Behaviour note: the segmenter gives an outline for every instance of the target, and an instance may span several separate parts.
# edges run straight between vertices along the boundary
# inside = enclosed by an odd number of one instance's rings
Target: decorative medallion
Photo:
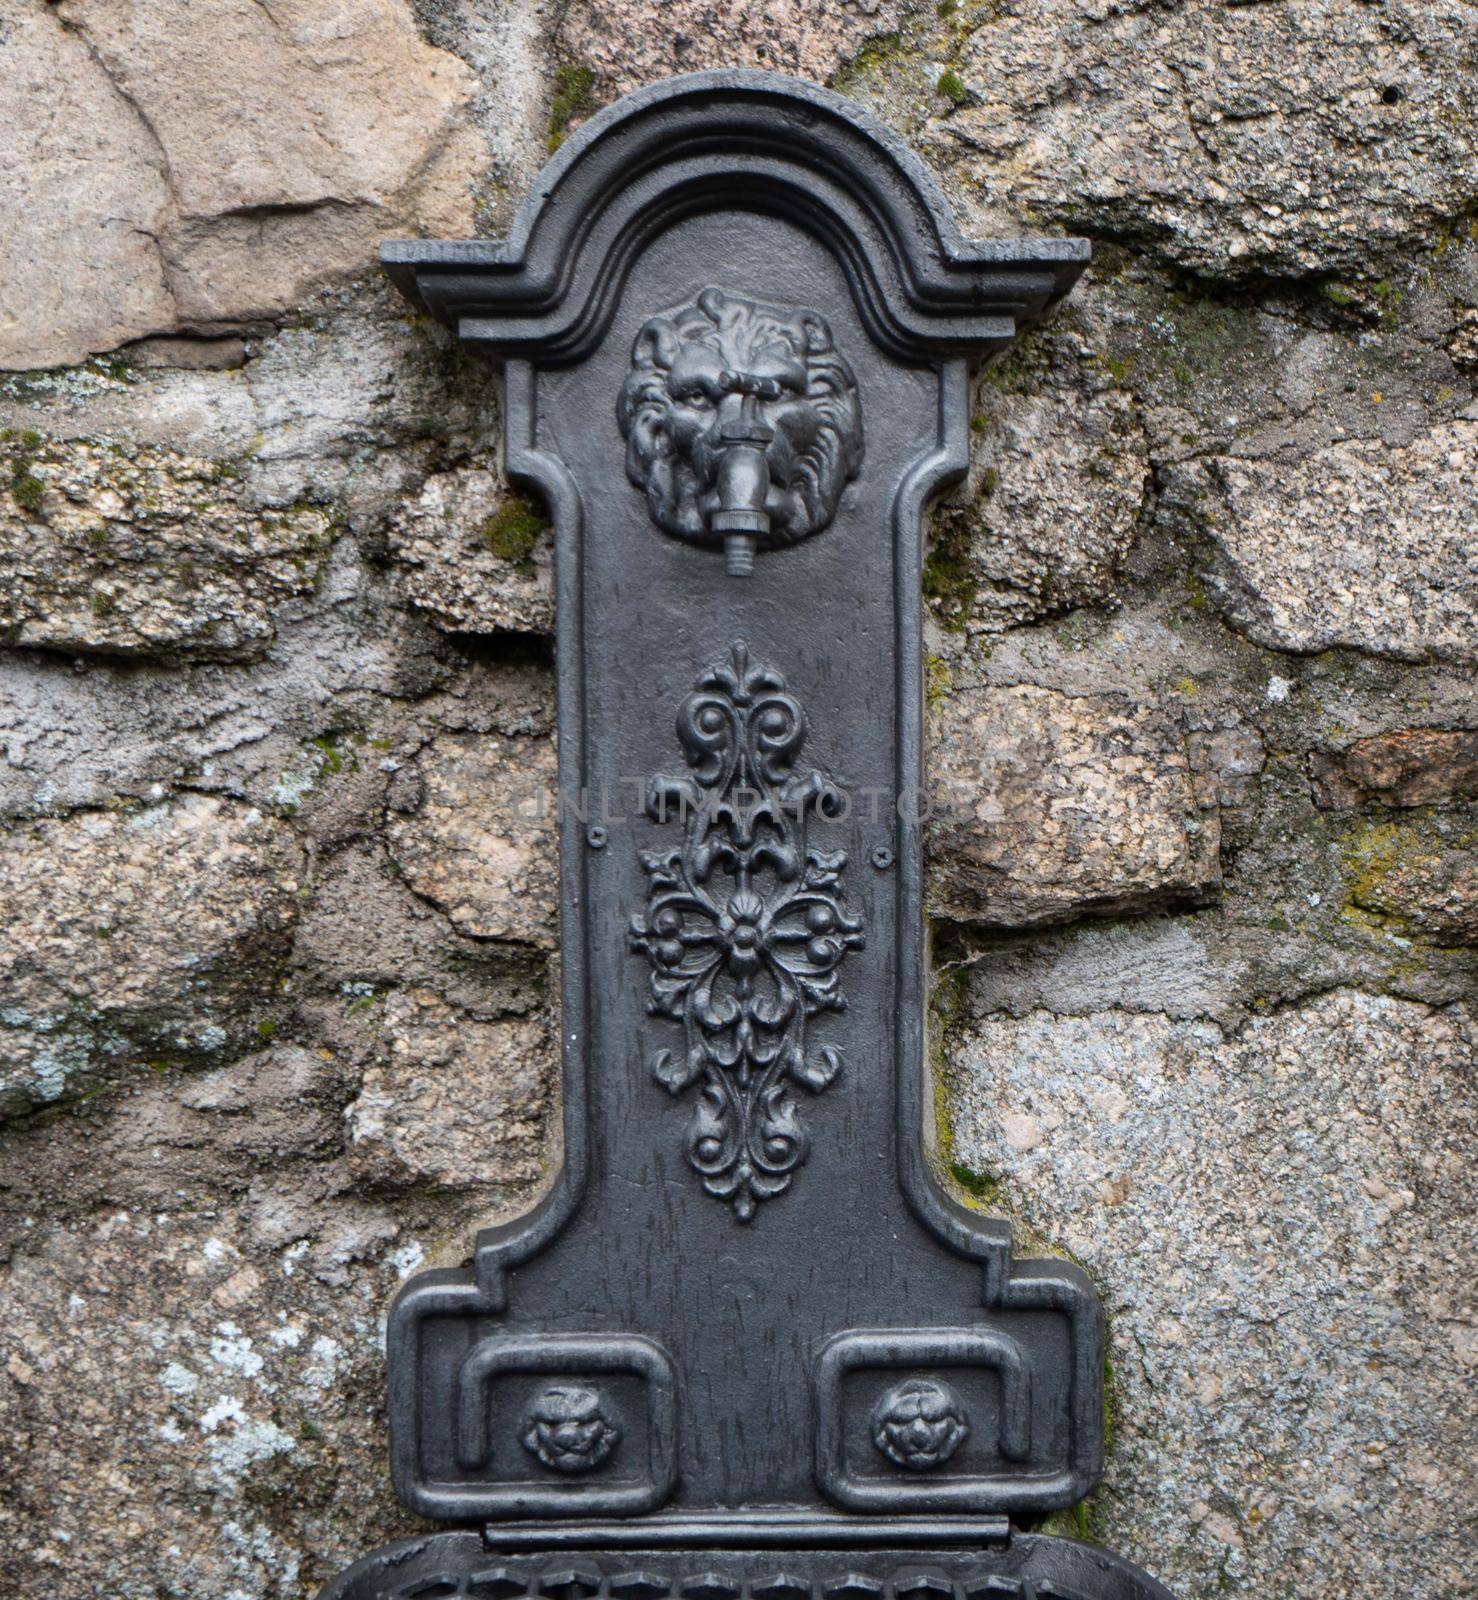
[[[872,1415],[872,1436],[877,1449],[896,1464],[911,1471],[927,1471],[945,1463],[970,1435],[965,1410],[956,1392],[946,1384],[930,1379],[911,1379],[895,1385],[883,1395]]]
[[[608,1417],[604,1397],[600,1390],[576,1385],[561,1384],[549,1387],[531,1407],[521,1439],[526,1450],[549,1469],[570,1475],[591,1471],[607,1459],[620,1441],[620,1430]]]
[[[837,972],[848,950],[863,946],[862,920],[845,909],[840,882],[847,855],[808,846],[811,817],[839,814],[843,796],[823,773],[793,770],[806,736],[806,715],[778,672],[751,663],[743,640],[731,647],[729,661],[704,673],[678,712],[677,734],[692,772],[652,780],[646,806],[653,821],[681,820],[684,844],[671,852],[642,853],[649,886],[644,909],[631,920],[631,942],[651,962],[649,1012],[683,1024],[682,1053],[663,1048],[650,1062],[655,1078],[675,1096],[699,1086],[687,1143],[688,1157],[708,1193],[729,1202],[741,1223],[751,1220],[758,1202],[783,1192],[808,1153],[809,1139],[789,1091],[792,1082],[820,1094],[844,1068],[841,1052],[831,1045],[811,1049],[806,1036],[810,1017],[845,1008]]]
[[[830,327],[817,311],[769,305],[709,286],[693,300],[649,318],[635,338],[631,368],[617,403],[618,420],[627,445],[626,468],[631,481],[644,490],[651,515],[661,529],[687,541],[724,545],[730,575],[749,575],[758,547],[794,543],[818,533],[833,520],[844,488],[860,471],[864,447],[860,402],[852,368],[835,349]]]

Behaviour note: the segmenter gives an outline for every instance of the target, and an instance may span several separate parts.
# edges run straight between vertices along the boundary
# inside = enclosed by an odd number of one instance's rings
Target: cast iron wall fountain
[[[455,1527],[376,1552],[329,1585],[326,1595],[643,1600],[1005,1600],[1043,1595],[1166,1600],[1167,1590],[1119,1558],[1085,1544],[1018,1531],[1021,1522],[1076,1503],[1101,1473],[1101,1311],[1087,1279],[1061,1260],[1013,1260],[1007,1226],[958,1206],[925,1164],[924,957],[917,816],[921,759],[920,538],[924,502],[966,468],[969,362],[1001,349],[1069,289],[1089,257],[1080,240],[962,241],[922,166],[884,128],[833,94],[771,74],[723,73],[680,78],[633,95],[591,121],[549,162],[505,242],[391,243],[382,256],[400,290],[505,366],[507,471],[546,499],[556,526],[565,1164],[548,1198],[521,1220],[479,1235],[471,1269],[418,1275],[394,1303],[388,1341],[393,1480],[410,1510]]]

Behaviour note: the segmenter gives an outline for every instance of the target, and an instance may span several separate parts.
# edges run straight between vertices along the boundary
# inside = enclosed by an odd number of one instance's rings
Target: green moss
[[[113,597],[101,591],[94,591],[90,598],[90,609],[94,617],[100,620],[108,618],[117,610],[116,602]]]
[[[933,709],[940,705],[948,694],[951,684],[951,674],[947,663],[940,657],[932,653],[926,653],[924,661],[925,671],[925,696],[928,707]]]
[[[924,596],[934,604],[939,621],[950,631],[963,632],[973,607],[978,587],[969,565],[969,537],[965,518],[956,514],[937,521],[922,575]]]
[[[1102,1372],[1102,1380],[1103,1434],[1105,1451],[1109,1450],[1112,1446],[1117,1426],[1117,1402],[1113,1379],[1112,1362],[1107,1350],[1108,1341],[1105,1337],[1105,1351]]]
[[[1099,361],[1117,384],[1125,387],[1131,371],[1139,381],[1148,382],[1158,375],[1184,389],[1197,389],[1204,381],[1225,381],[1248,369],[1259,335],[1246,307],[1207,297],[1203,287],[1186,282],[1146,290],[1141,320],[1133,342],[1118,340],[1108,352],[1099,352]]]
[[[1478,830],[1453,832],[1445,828],[1434,829],[1430,821],[1419,816],[1411,820],[1371,822],[1354,829],[1340,844],[1340,861],[1345,890],[1337,913],[1344,924],[1383,938],[1400,937],[1419,947],[1430,948],[1435,936],[1420,924],[1414,928],[1402,914],[1409,894],[1408,886],[1388,881],[1411,872],[1420,883],[1427,874],[1440,881],[1444,856],[1469,852],[1478,846]],[[1402,976],[1400,967],[1390,969],[1389,978],[1394,983]],[[1441,946],[1448,941],[1438,936],[1434,942]],[[1407,965],[1407,975],[1417,968]]]
[[[1319,289],[1321,296],[1337,307],[1345,308],[1356,304],[1359,297],[1354,291],[1342,284],[1333,281],[1320,284]]]
[[[1453,245],[1468,240],[1478,239],[1478,216],[1464,222],[1440,225],[1437,230],[1432,252],[1435,258],[1439,260],[1446,255]]]
[[[590,68],[582,64],[562,64],[555,69],[548,125],[548,149],[553,152],[563,140],[570,123],[596,110],[595,75]]]
[[[358,759],[352,751],[346,752],[341,749],[332,736],[319,736],[310,741],[321,757],[319,774],[337,775],[347,768],[351,771],[358,771]]]
[[[971,1199],[979,1209],[998,1212],[1004,1208],[1004,1187],[1000,1179],[988,1174],[977,1172],[957,1160],[951,1160],[948,1165],[948,1171],[952,1179]]]
[[[896,61],[906,50],[901,32],[894,31],[874,36],[864,41],[853,56],[833,73],[828,83],[831,87],[844,90],[874,72]]]
[[[275,1022],[268,1020],[257,1022],[255,1031],[258,1037],[264,1040],[271,1040],[275,1035],[277,1030]]]
[[[1416,852],[1417,843],[1410,829],[1394,821],[1363,825],[1346,841],[1342,854],[1348,885],[1348,900],[1357,903],[1368,897],[1378,885],[1396,866]]]
[[[19,449],[13,456],[10,467],[10,492],[15,503],[24,512],[35,513],[40,511],[44,500],[45,482],[33,473],[32,453],[43,443],[41,434],[34,429],[25,429],[18,434],[12,428],[4,431],[4,442],[9,444],[18,443]]]
[[[15,463],[12,475],[11,490],[12,498],[21,509],[28,512],[40,511],[44,498],[44,483],[30,471],[30,460],[23,458]]]
[[[1106,354],[1102,356],[1102,363],[1117,385],[1123,387],[1134,365],[1135,357],[1131,351],[1121,355],[1115,354]]]
[[[534,569],[531,554],[546,524],[543,514],[533,502],[523,497],[513,497],[484,522],[481,531],[482,542],[491,553],[500,559],[510,562],[521,576],[532,576]]]
[[[965,964],[956,963],[944,967],[935,973],[929,1004],[929,1029],[930,1080],[933,1096],[933,1134],[935,1143],[934,1156],[944,1172],[949,1173],[954,1165],[953,1129],[949,1101],[947,1051],[950,1039],[958,1027],[964,1010],[969,973]]]
[[[1379,280],[1371,286],[1371,293],[1380,308],[1380,321],[1388,326],[1395,322],[1398,309],[1406,297],[1405,291],[1395,286],[1388,280]]]
[[[936,85],[937,92],[957,106],[964,104],[968,97],[968,91],[964,82],[954,70],[947,70],[938,77]]]
[[[1405,921],[1388,911],[1389,900],[1383,891],[1386,880],[1397,872],[1440,855],[1443,847],[1417,823],[1404,822],[1371,822],[1358,827],[1344,840],[1341,850],[1341,867],[1346,886],[1339,913],[1342,922],[1374,932],[1405,933]],[[1447,839],[1448,846],[1471,847],[1470,838]]]

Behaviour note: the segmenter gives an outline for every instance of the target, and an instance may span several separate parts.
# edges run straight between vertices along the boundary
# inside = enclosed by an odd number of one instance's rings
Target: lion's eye
[[[708,396],[704,390],[696,388],[688,391],[681,396],[684,403],[693,406],[702,406],[708,403]]]

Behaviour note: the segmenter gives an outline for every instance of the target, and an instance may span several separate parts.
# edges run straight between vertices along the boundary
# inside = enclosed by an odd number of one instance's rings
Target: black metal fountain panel
[[[1092,1286],[1070,1263],[1013,1259],[1006,1224],[963,1208],[938,1187],[924,1159],[924,955],[920,879],[920,538],[924,503],[966,468],[968,361],[1001,349],[1070,287],[1089,254],[1078,240],[963,242],[923,170],[893,136],[835,95],[773,75],[731,72],[678,79],[636,94],[594,119],[551,161],[505,243],[395,243],[382,254],[400,289],[505,366],[507,470],[549,502],[556,526],[565,1165],[548,1197],[522,1220],[480,1234],[470,1270],[426,1272],[406,1285],[390,1317],[391,1454],[397,1492],[414,1512],[468,1528],[381,1551],[341,1578],[329,1594],[705,1600],[973,1600],[1054,1594],[1164,1596],[1159,1586],[1105,1551],[1014,1531],[1010,1521],[1073,1505],[1102,1469],[1102,1326]]]

